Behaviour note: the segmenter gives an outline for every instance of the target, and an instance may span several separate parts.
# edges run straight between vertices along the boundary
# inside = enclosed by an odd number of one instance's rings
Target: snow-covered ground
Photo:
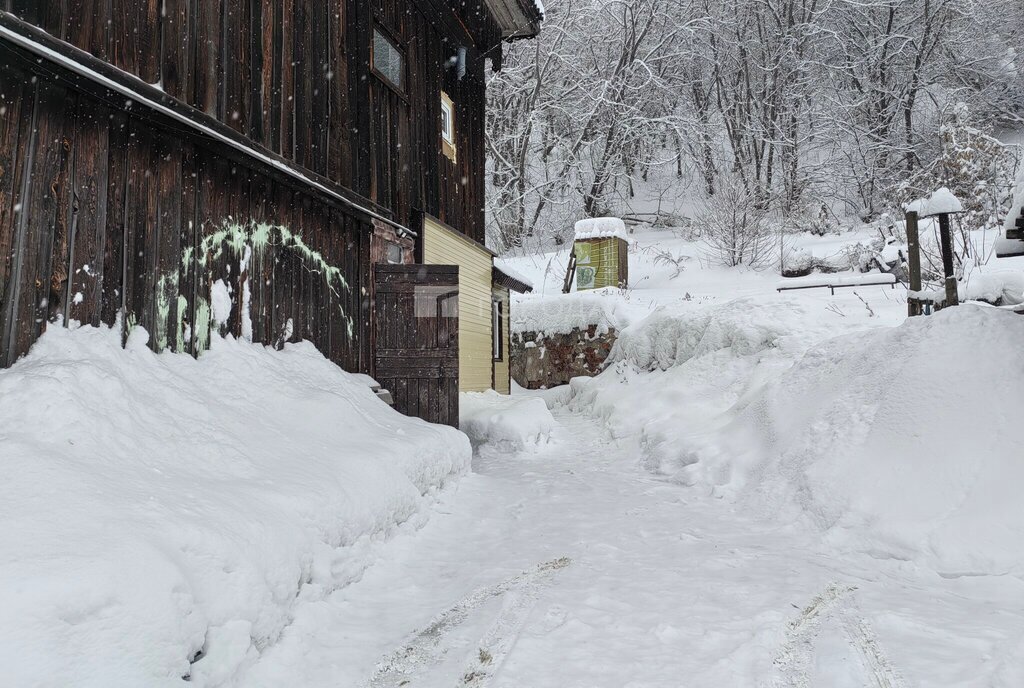
[[[601,420],[573,411],[563,395],[549,394],[557,423],[551,442],[540,451],[509,453],[484,444],[475,460],[475,473],[444,494],[437,515],[415,536],[394,539],[379,550],[379,561],[360,581],[303,610],[281,638],[236,685],[277,686],[286,682],[306,686],[551,688],[842,686],[872,687],[1019,686],[1024,678],[1024,586],[1019,571],[938,571],[924,561],[831,538],[802,520],[772,515],[743,501],[644,470],[644,450],[635,437],[611,438]],[[936,481],[922,481],[920,491]]]
[[[540,330],[599,316],[620,335],[606,372],[554,390],[464,396],[462,421],[475,449],[472,474],[463,475],[471,443],[464,435],[398,416],[305,344],[274,352],[240,342],[222,341],[199,360],[150,353],[135,338],[125,352],[109,330],[53,330],[14,369],[0,372],[0,505],[0,660],[12,685],[166,685],[239,686],[482,688],[839,687],[1022,686],[1024,682],[1024,477],[1023,318],[1007,310],[972,304],[907,321],[903,286],[776,292],[776,273],[709,267],[694,243],[650,230],[633,236],[631,289],[561,298],[560,254],[514,259],[511,266],[537,284],[537,295],[514,304]],[[799,238],[802,249],[824,258],[850,244],[849,237]],[[1020,276],[1022,262],[999,261],[980,272]]]

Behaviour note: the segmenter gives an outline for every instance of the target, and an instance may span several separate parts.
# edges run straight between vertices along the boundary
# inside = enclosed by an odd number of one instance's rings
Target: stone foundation
[[[591,325],[585,331],[577,328],[568,333],[554,334],[531,332],[513,332],[510,343],[511,353],[511,374],[516,383],[527,389],[550,388],[568,383],[571,378],[580,376],[593,377],[602,371],[617,336],[615,329],[599,332],[597,325]]]

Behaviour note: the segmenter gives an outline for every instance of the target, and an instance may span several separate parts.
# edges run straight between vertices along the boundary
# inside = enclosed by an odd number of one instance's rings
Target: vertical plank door
[[[393,394],[396,409],[407,415],[419,417],[430,422],[458,426],[459,359],[458,354],[458,266],[436,265],[393,265],[379,264],[374,266],[375,336],[375,376],[378,382]]]

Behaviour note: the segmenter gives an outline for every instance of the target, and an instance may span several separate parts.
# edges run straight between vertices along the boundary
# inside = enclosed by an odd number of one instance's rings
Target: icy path
[[[484,455],[477,458],[474,473],[445,495],[425,528],[402,534],[376,550],[377,561],[359,581],[322,602],[307,604],[279,643],[266,650],[238,686],[455,688],[628,687],[887,686],[1020,685],[1024,650],[1024,586],[1017,577],[945,579],[904,562],[830,552],[808,533],[757,521],[730,510],[730,505],[644,473],[635,448],[611,444],[594,421],[562,412],[553,446],[536,455]]]

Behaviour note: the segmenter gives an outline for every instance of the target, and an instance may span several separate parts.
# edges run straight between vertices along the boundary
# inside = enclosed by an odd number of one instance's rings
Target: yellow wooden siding
[[[424,224],[423,249],[423,263],[428,264],[459,265],[459,391],[482,391],[492,388],[492,350],[491,301],[492,266],[493,262],[491,254],[474,243],[426,218]]]
[[[494,287],[493,294],[494,299],[501,300],[503,306],[502,343],[502,360],[494,363],[494,389],[503,394],[510,394],[510,378],[509,315],[510,302],[508,289]]]

